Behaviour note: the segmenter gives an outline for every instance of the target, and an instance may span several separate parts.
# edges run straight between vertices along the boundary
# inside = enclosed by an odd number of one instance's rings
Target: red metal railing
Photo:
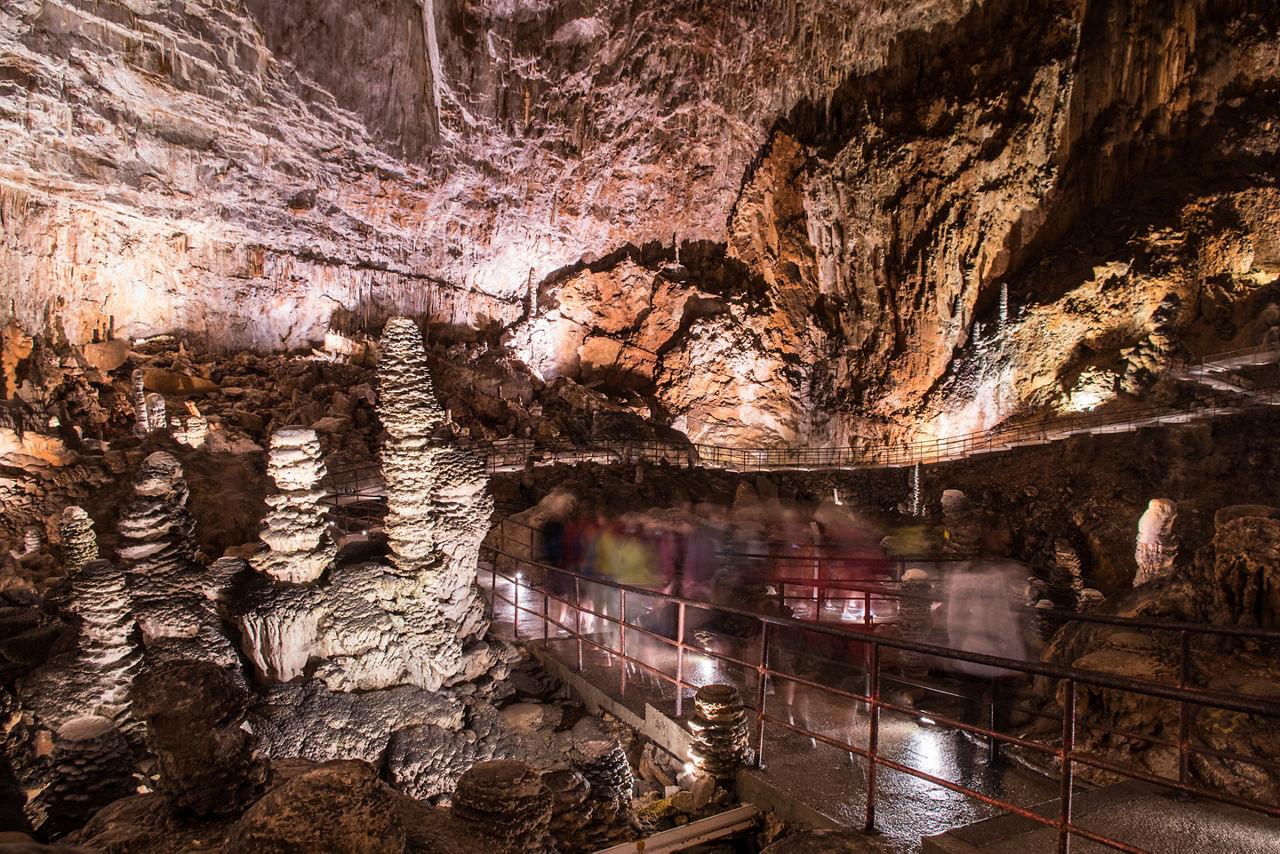
[[[1189,728],[1196,708],[1218,709],[1280,719],[1280,703],[1267,698],[1226,694],[1189,688],[1189,639],[1196,634],[1280,642],[1280,633],[1212,626],[1077,615],[1072,617],[1095,622],[1179,632],[1182,657],[1178,686],[1037,662],[1009,660],[876,633],[867,629],[801,621],[705,603],[555,568],[532,560],[533,533],[527,526],[501,519],[484,550],[489,556],[493,600],[511,604],[515,633],[520,636],[522,615],[542,624],[542,641],[549,642],[553,626],[572,639],[578,670],[583,669],[586,647],[620,658],[620,689],[625,696],[629,668],[635,668],[675,687],[676,717],[682,715],[684,694],[700,687],[686,680],[685,659],[693,652],[754,674],[752,739],[758,765],[763,763],[766,726],[790,730],[863,758],[868,763],[864,827],[875,829],[877,768],[889,768],[1058,830],[1058,851],[1069,852],[1073,837],[1086,839],[1123,851],[1142,851],[1135,845],[1082,828],[1071,818],[1077,768],[1083,766],[1280,817],[1280,804],[1212,789],[1193,780],[1189,761],[1198,754],[1280,771],[1280,763],[1194,743]],[[886,656],[903,652],[995,667],[1033,677],[1059,680],[1061,698],[1060,741],[1057,745],[930,712],[937,723],[989,739],[994,744],[1015,745],[1058,761],[1061,806],[1056,817],[1042,815],[1028,808],[899,762],[880,751],[880,717],[883,711],[916,717],[920,710],[885,698],[880,688],[893,677],[884,670]],[[784,635],[798,632],[826,635],[840,641],[866,644],[869,650],[866,693],[843,690],[790,673],[771,655]],[[867,747],[845,742],[784,719],[768,706],[767,683],[789,682],[840,699],[869,705],[869,726]],[[1080,717],[1076,708],[1079,691],[1110,688],[1178,704],[1178,739],[1174,742],[1149,733],[1107,727]],[[1178,779],[1169,778],[1077,747],[1080,727],[1178,748]],[[685,638],[690,608],[746,620],[757,627],[758,641],[739,654],[695,646]],[[645,627],[629,603],[655,601],[676,609],[674,639]],[[634,634],[675,650],[675,672],[667,672],[628,649],[628,638]],[[535,577],[555,573],[572,580],[573,594],[560,596],[534,586]],[[588,602],[582,591],[587,588],[617,593],[617,615]],[[616,628],[616,648],[606,630],[602,639],[582,631],[583,614]],[[567,603],[574,614],[572,624],[551,618],[550,601]],[[499,577],[512,587],[510,599],[502,592]],[[518,568],[510,573],[498,569],[499,561]],[[511,542],[519,543],[522,554],[510,548]]]

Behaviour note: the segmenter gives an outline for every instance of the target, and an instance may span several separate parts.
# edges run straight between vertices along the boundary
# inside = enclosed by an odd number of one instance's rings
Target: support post
[[[755,768],[763,768],[764,723],[768,669],[768,656],[770,636],[772,625],[763,621],[759,649],[757,671],[756,710],[756,724],[755,741],[756,747]]]
[[[864,831],[868,833],[875,833],[876,783],[880,709],[880,644],[873,641],[871,647],[870,689],[869,732],[866,803]]]
[[[1072,764],[1076,727],[1076,685],[1073,679],[1066,679],[1064,683],[1061,760],[1060,814],[1057,852],[1061,854],[1070,854],[1071,846],[1071,837],[1068,829],[1072,819],[1072,804],[1074,768]]]
[[[678,720],[682,714],[683,688],[684,644],[686,609],[684,601],[678,603],[676,649],[676,681],[675,716]]]

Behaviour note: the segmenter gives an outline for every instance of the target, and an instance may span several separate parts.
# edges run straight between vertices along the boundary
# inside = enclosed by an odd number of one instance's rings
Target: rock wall
[[[1264,0],[1078,0],[1048,7],[1025,0],[648,2],[381,0],[355,8],[328,0],[144,3],[137,0],[19,0],[0,9],[0,115],[9,143],[0,157],[0,298],[30,331],[58,318],[73,342],[110,330],[130,338],[173,329],[220,346],[289,347],[320,339],[334,314],[364,322],[404,313],[469,328],[514,324],[513,349],[540,372],[592,376],[653,393],[671,422],[694,436],[743,441],[835,441],[910,427],[945,434],[986,426],[1027,405],[1086,406],[1112,392],[1146,393],[1143,376],[1189,345],[1239,344],[1228,323],[1280,275],[1273,231],[1277,201],[1266,175],[1276,156],[1274,87],[1280,11]],[[1007,285],[1012,318],[996,323],[997,296]]]

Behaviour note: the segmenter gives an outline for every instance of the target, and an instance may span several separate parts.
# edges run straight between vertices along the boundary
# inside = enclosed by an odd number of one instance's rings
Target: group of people
[[[860,615],[865,596],[856,588],[869,582],[892,580],[897,564],[888,560],[880,543],[882,532],[847,509],[825,505],[811,514],[795,508],[753,506],[735,511],[714,504],[639,514],[631,513],[611,518],[599,513],[547,517],[540,526],[541,559],[549,568],[545,587],[556,601],[557,620],[564,626],[576,595],[614,615],[607,592],[588,582],[598,578],[713,605],[813,619],[848,616],[854,608]],[[692,623],[724,621],[709,613],[694,616]],[[665,629],[665,618],[658,616],[652,622]]]

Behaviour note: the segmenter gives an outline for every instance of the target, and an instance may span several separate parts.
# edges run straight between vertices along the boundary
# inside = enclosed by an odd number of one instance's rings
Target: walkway
[[[1162,406],[1139,407],[999,426],[990,430],[960,436],[893,444],[871,444],[853,448],[742,448],[710,444],[628,440],[545,444],[528,438],[459,444],[484,458],[488,473],[521,471],[526,468],[592,462],[604,464],[646,463],[709,468],[740,473],[791,470],[852,470],[932,464],[1060,441],[1076,435],[1126,433],[1150,427],[1214,419],[1280,405],[1280,378],[1259,382],[1232,375],[1237,371],[1280,363],[1280,346],[1270,345],[1215,355],[1174,372],[1174,376],[1230,398],[1225,402],[1182,408]],[[380,501],[386,497],[378,464],[333,469],[325,478],[326,503],[335,508]],[[370,514],[351,511],[342,515],[358,517],[355,526]]]
[[[690,695],[697,686],[721,681],[736,686],[752,713],[752,744],[762,751],[763,769],[742,772],[738,792],[756,803],[816,825],[862,827],[871,822],[893,851],[919,851],[922,838],[1007,812],[1048,825],[1028,851],[1051,850],[1067,828],[1080,851],[1098,850],[1088,839],[1118,838],[1120,850],[1180,852],[1185,829],[1166,821],[1164,842],[1141,821],[1100,821],[1074,771],[1089,766],[1196,795],[1178,809],[1217,824],[1219,839],[1243,841],[1219,850],[1258,852],[1256,840],[1280,841],[1280,803],[1250,802],[1207,791],[1187,771],[1191,758],[1209,750],[1190,738],[1171,743],[1145,732],[1115,733],[1122,739],[1140,738],[1168,744],[1186,756],[1182,774],[1168,779],[1075,746],[1076,733],[1098,725],[1075,711],[1075,697],[1092,697],[1102,688],[1168,699],[1181,707],[1190,722],[1203,705],[1280,719],[1280,703],[1267,699],[1224,695],[1050,665],[988,658],[876,633],[719,609],[722,613],[757,625],[740,624],[731,634],[688,629],[709,606],[634,588],[578,580],[575,601],[590,611],[579,628],[575,610],[557,625],[558,602],[529,584],[547,568],[525,560],[519,573],[505,575],[488,564],[481,573],[497,623],[518,637],[589,704],[607,709],[678,756],[686,749]],[[994,664],[1057,680],[1065,705],[1058,717],[1019,704],[1022,724],[988,730],[983,684],[924,674],[904,680],[895,673],[901,652]],[[820,660],[814,677],[791,652],[818,639],[816,633],[858,640],[870,663],[863,671],[848,658]],[[1243,630],[1142,621],[1118,621],[1144,628],[1159,626],[1187,639],[1204,634],[1239,637]],[[677,604],[680,628],[665,636],[652,621],[655,605]],[[1280,766],[1269,758],[1208,752],[1273,772]],[[996,732],[1007,762],[989,766],[987,739]],[[1253,632],[1262,643],[1280,643],[1280,632]],[[1219,797],[1259,812],[1211,803]],[[934,851],[966,851],[961,841]],[[1079,822],[1073,819],[1072,805],[1080,796]],[[1017,834],[1036,830],[1025,819]],[[1117,622],[1118,618],[1085,616],[1090,620]],[[968,839],[987,839],[976,829]],[[1069,791],[1070,801],[1053,800]]]

